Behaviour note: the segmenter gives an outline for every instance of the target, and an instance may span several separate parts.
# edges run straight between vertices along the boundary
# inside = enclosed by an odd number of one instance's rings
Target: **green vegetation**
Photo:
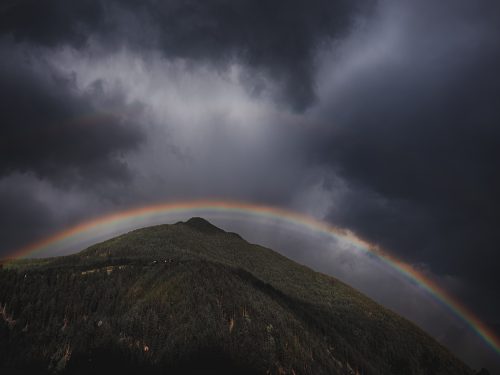
[[[93,246],[75,255],[41,260],[26,260],[14,262],[0,270],[0,370],[2,374],[51,373],[75,374],[112,372],[116,373],[311,374],[471,374],[470,370],[433,339],[410,322],[377,304],[340,281],[300,265],[266,248],[248,243],[236,234],[224,232],[199,217],[186,222],[140,229]]]

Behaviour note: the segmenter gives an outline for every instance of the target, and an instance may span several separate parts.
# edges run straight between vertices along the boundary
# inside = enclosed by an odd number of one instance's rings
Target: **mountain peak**
[[[185,222],[142,228],[92,246],[80,253],[63,257],[27,260],[0,270],[0,373],[34,373],[68,375],[85,373],[156,374],[162,372],[173,374],[289,374],[298,373],[306,375],[326,374],[345,375],[356,373],[394,375],[407,374],[473,375],[472,371],[437,342],[411,323],[386,309],[339,281],[298,264],[269,249],[240,240],[238,235],[226,232],[200,217],[193,217]],[[35,308],[37,301],[51,301]]]
[[[192,217],[183,224],[187,225],[192,228],[204,233],[224,233],[225,231],[210,223],[210,222],[203,218],[199,217]]]

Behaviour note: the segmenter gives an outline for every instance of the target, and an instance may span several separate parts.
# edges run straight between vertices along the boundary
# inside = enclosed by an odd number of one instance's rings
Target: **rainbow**
[[[382,248],[359,237],[351,231],[334,226],[318,220],[310,216],[280,208],[235,201],[197,200],[192,201],[156,204],[127,210],[107,215],[94,219],[85,222],[19,249],[10,255],[9,260],[23,258],[41,252],[56,244],[60,244],[71,238],[101,227],[125,223],[134,219],[146,218],[163,214],[199,212],[233,214],[242,214],[272,219],[276,219],[302,227],[311,231],[329,235],[346,241],[362,251],[374,257],[426,291],[429,295],[463,321],[489,346],[498,354],[500,354],[500,339],[464,305],[424,274]]]

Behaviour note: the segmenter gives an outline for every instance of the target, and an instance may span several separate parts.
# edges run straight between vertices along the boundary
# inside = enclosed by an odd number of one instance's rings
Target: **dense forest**
[[[93,246],[77,254],[63,257],[8,262],[0,271],[0,370],[2,374],[56,373],[73,374],[114,372],[118,373],[271,374],[454,374],[472,374],[471,370],[427,334],[407,320],[388,310],[336,279],[313,271],[261,246],[250,244],[236,234],[226,232],[198,217],[186,222],[140,229]]]

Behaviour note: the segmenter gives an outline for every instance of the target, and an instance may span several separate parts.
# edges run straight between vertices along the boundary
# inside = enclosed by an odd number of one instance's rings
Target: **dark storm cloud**
[[[91,33],[102,26],[104,19],[104,10],[101,1],[91,0],[70,1],[58,0],[39,1],[35,0],[8,0],[0,6],[0,33],[11,34],[19,41],[28,41],[49,46],[54,46],[64,43],[80,45],[84,44]]]
[[[20,51],[10,43],[5,42],[0,46],[4,57],[0,63],[0,108],[2,115],[2,136],[0,140],[0,176],[16,172],[33,172],[42,178],[63,180],[67,182],[86,180],[95,182],[102,179],[123,179],[128,177],[127,167],[120,159],[121,153],[137,148],[143,137],[139,128],[125,118],[123,111],[119,114],[100,111],[97,103],[108,102],[106,107],[121,109],[121,98],[106,98],[98,81],[84,93],[77,89],[73,78],[59,73],[44,62],[42,53],[31,56]]]
[[[410,261],[428,263],[435,272],[460,275],[488,290],[496,289],[498,281],[497,269],[499,234],[497,226],[500,209],[500,175],[497,170],[500,163],[500,50],[498,46],[500,13],[498,3],[486,2],[427,2],[392,4],[392,8],[401,9],[391,15],[403,17],[403,26],[387,33],[399,33],[388,38],[392,44],[374,62],[354,71],[348,81],[334,97],[323,118],[333,126],[321,130],[322,138],[312,143],[315,160],[332,166],[353,188],[330,218],[341,225],[356,229],[364,235],[405,256]],[[387,24],[401,22],[393,17],[382,21]]]
[[[221,61],[236,59],[242,61],[252,68],[262,69],[271,77],[283,85],[283,91],[297,109],[303,109],[314,99],[313,60],[316,49],[321,43],[337,37],[349,27],[353,17],[360,8],[361,1],[335,1],[315,0],[311,1],[289,0],[268,1],[264,0],[215,0],[213,1],[168,1],[159,6],[153,2],[146,2],[145,6],[154,22],[161,29],[160,44],[167,55],[199,59],[215,59]]]
[[[252,0],[148,1],[109,1],[87,0],[80,2],[70,2],[62,0],[43,1],[23,1],[13,2],[0,13],[1,31],[14,35],[17,39],[50,46],[65,44],[81,46],[92,36],[111,45],[135,44],[137,48],[160,48],[167,57],[204,60],[217,64],[226,64],[235,60],[261,72],[281,85],[281,96],[288,99],[294,108],[302,110],[312,103],[315,97],[314,88],[314,57],[317,49],[322,44],[345,34],[357,13],[368,10],[368,4],[374,2],[345,0],[330,1],[326,0],[280,0],[276,1]],[[263,82],[253,79],[251,84],[253,92],[260,92]]]
[[[1,228],[0,259],[6,252],[11,251],[20,245],[36,239],[46,234],[51,228],[52,217],[46,205],[37,198],[29,186],[18,184],[6,184],[4,183],[0,185],[0,224]]]

